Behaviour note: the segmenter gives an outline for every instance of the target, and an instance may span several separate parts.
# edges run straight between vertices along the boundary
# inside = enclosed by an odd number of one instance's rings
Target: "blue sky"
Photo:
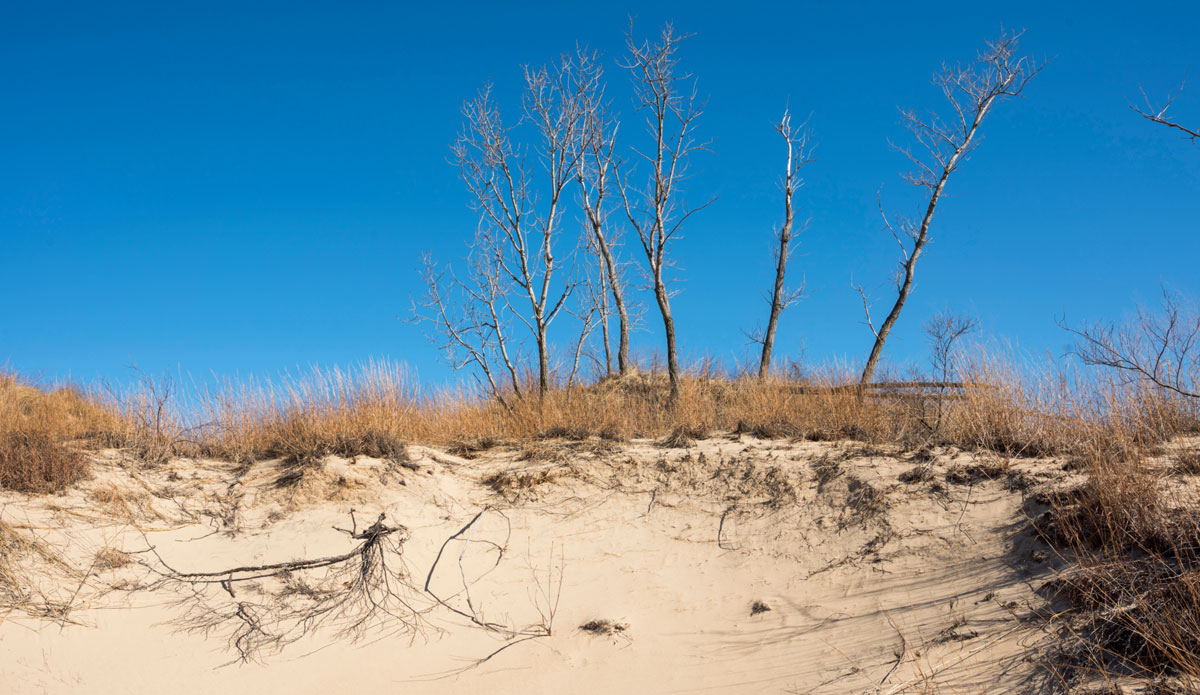
[[[47,379],[127,379],[126,365],[194,374],[267,374],[311,364],[350,364],[375,356],[406,362],[429,384],[455,380],[417,328],[400,320],[416,292],[418,257],[426,249],[449,261],[461,255],[476,223],[464,189],[445,158],[460,125],[459,103],[490,79],[509,115],[518,101],[521,64],[542,64],[581,42],[605,53],[613,102],[636,137],[626,77],[616,66],[630,14],[645,33],[669,20],[694,35],[681,57],[710,101],[699,130],[715,140],[712,153],[698,156],[689,189],[695,200],[718,195],[675,247],[681,266],[675,307],[683,358],[745,359],[750,351],[742,331],[764,321],[771,268],[769,240],[779,216],[780,146],[771,126],[786,105],[809,120],[819,149],[796,201],[811,220],[792,268],[807,279],[808,298],[782,317],[776,355],[861,362],[871,344],[851,282],[865,284],[886,312],[896,248],[877,217],[875,195],[880,186],[891,211],[914,214],[917,201],[896,175],[905,165],[887,141],[905,142],[896,107],[940,108],[930,76],[942,61],[968,60],[1002,26],[1026,29],[1025,51],[1054,59],[1019,101],[1004,102],[983,126],[983,143],[952,181],[918,271],[916,288],[885,354],[894,363],[920,363],[927,353],[920,326],[933,312],[949,309],[978,315],[986,335],[1012,341],[1028,352],[1061,355],[1068,340],[1053,319],[1119,318],[1165,285],[1200,296],[1200,146],[1133,115],[1126,103],[1140,88],[1165,96],[1191,71],[1192,83],[1175,105],[1179,119],[1200,125],[1200,4],[936,3],[917,12],[894,3],[452,3],[403,6],[398,3],[5,3],[0,14],[0,294],[0,364]],[[634,350],[650,351],[660,343],[651,297],[640,292],[648,316]]]

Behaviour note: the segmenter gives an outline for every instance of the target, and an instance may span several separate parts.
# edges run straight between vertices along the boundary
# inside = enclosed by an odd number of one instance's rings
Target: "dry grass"
[[[526,443],[548,439],[625,441],[634,438],[658,440],[663,446],[682,447],[717,432],[747,433],[763,439],[857,440],[870,444],[897,443],[914,452],[940,445],[1000,452],[1009,456],[1037,456],[1134,446],[1138,451],[1185,428],[1196,413],[1180,411],[1178,403],[1088,382],[1075,375],[1020,369],[994,361],[971,366],[969,380],[996,386],[951,393],[950,401],[924,397],[884,398],[865,396],[850,386],[852,373],[834,369],[802,381],[738,378],[698,371],[683,378],[679,400],[671,402],[663,374],[639,374],[551,392],[543,399],[516,400],[511,410],[464,392],[422,393],[400,366],[373,362],[354,370],[318,370],[276,381],[225,382],[218,388],[184,395],[148,378],[131,391],[101,400],[72,389],[38,390],[10,376],[0,379],[0,433],[19,432],[58,445],[122,446],[138,460],[150,464],[171,456],[206,456],[241,462],[278,458],[305,465],[331,455],[404,460],[406,441],[448,446],[451,453],[468,458],[504,442]],[[1080,426],[1102,420],[1103,427]]]
[[[76,580],[79,573],[60,556],[51,545],[26,530],[0,520],[0,619],[8,612],[16,611],[36,616],[65,619],[70,610],[70,600],[61,596],[65,581]],[[49,593],[43,592],[42,580],[51,577],[55,589]]]
[[[11,374],[0,373],[0,488],[37,493],[51,492],[60,490],[86,476],[88,472],[88,461],[79,451],[80,447],[110,445],[121,438],[126,425],[116,410],[74,388],[40,389]]]
[[[1132,677],[1146,683],[1183,683],[1181,692],[1195,692],[1200,686],[1200,496],[1195,488],[1178,478],[1179,470],[1152,462],[1155,441],[1194,432],[1195,421],[1182,416],[1195,406],[1185,402],[1170,410],[1160,401],[1133,392],[1113,410],[1115,419],[1106,422],[1094,417],[1078,425],[1073,467],[1085,476],[1081,484],[1048,495],[1049,509],[1033,523],[1045,540],[1055,547],[1069,564],[1051,585],[1073,608],[1062,637],[1058,668],[1063,684],[1070,688]],[[1139,407],[1146,418],[1130,417]]]

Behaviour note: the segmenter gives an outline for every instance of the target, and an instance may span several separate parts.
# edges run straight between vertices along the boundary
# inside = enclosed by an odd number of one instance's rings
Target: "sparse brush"
[[[537,467],[539,468],[509,469],[495,472],[483,478],[481,482],[503,497],[510,501],[517,501],[532,496],[538,487],[552,482],[561,476],[562,470],[557,467]]]
[[[660,446],[666,448],[687,448],[693,446],[698,439],[706,438],[708,433],[704,430],[700,428],[692,426],[680,425],[658,443]]]
[[[947,471],[944,477],[946,482],[955,485],[973,485],[985,481],[998,479],[1004,476],[1008,470],[1003,464],[995,461],[985,461],[985,462],[951,466]]]
[[[607,619],[595,619],[587,622],[580,626],[580,630],[587,632],[594,635],[613,636],[626,632],[629,628],[629,624]]]
[[[499,444],[499,440],[491,437],[480,437],[478,438],[470,438],[453,441],[447,449],[447,453],[467,459],[475,459],[479,453],[493,448]]]
[[[78,583],[80,573],[47,543],[31,533],[0,520],[0,615],[13,610],[33,616],[66,619],[71,609],[72,597],[64,595],[64,586],[73,581]],[[44,592],[43,583],[51,587]]]
[[[823,491],[827,485],[841,475],[843,471],[839,462],[827,456],[824,456],[812,462],[812,466],[814,478],[818,485],[818,492]]]
[[[1200,475],[1200,447],[1191,447],[1180,451],[1175,455],[1174,466],[1175,472],[1185,475]]]
[[[897,479],[907,484],[913,484],[930,481],[934,478],[934,473],[932,467],[927,464],[919,464],[900,474]]]
[[[870,484],[854,476],[848,476],[846,480],[847,488],[847,494],[845,506],[840,524],[844,528],[853,525],[867,525],[873,523],[886,523],[885,516],[888,508],[886,494]]]
[[[106,547],[97,552],[93,564],[95,569],[100,570],[107,570],[118,569],[134,563],[131,555],[123,551],[112,548]]]

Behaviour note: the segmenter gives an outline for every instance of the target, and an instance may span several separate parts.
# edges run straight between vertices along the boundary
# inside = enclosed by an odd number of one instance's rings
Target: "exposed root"
[[[181,600],[187,611],[175,622],[181,630],[202,634],[225,633],[229,646],[236,654],[235,661],[247,662],[281,650],[300,639],[328,627],[336,638],[357,639],[372,629],[387,628],[415,639],[425,625],[422,617],[429,607],[418,607],[419,593],[410,583],[402,558],[402,544],[409,538],[406,527],[385,525],[383,513],[366,530],[338,529],[360,544],[345,554],[330,557],[233,568],[206,572],[180,572],[167,564],[152,545],[142,552],[150,554],[154,560],[143,563],[161,578],[144,589],[189,588],[191,593]]]

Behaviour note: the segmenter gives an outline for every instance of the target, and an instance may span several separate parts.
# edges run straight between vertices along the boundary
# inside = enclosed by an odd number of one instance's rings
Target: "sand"
[[[465,459],[432,447],[411,447],[408,467],[373,459],[329,459],[289,484],[279,482],[287,467],[275,460],[244,467],[216,461],[175,460],[157,468],[141,468],[114,451],[98,453],[95,476],[62,496],[0,495],[0,521],[60,552],[78,574],[64,578],[33,557],[23,561],[27,581],[55,606],[71,605],[49,616],[13,610],[0,620],[0,691],[7,693],[391,693],[781,693],[1022,692],[1041,676],[1038,657],[1048,604],[1036,589],[1051,575],[1056,560],[1029,535],[1028,517],[1040,511],[1030,498],[1040,479],[1064,475],[1056,461],[1004,461],[992,455],[940,450],[923,456],[849,442],[794,442],[727,435],[668,450],[653,443],[557,442],[495,447]],[[163,580],[168,566],[185,574],[345,554],[362,543],[341,529],[360,532],[382,513],[406,540],[385,560],[408,577],[394,592],[402,601],[349,635],[342,632],[357,614],[321,623],[293,642],[242,656],[229,642],[238,620],[216,620],[207,634],[183,629],[190,618],[234,615],[238,605],[306,607],[303,587],[320,587],[328,568],[238,583],[230,588]]]

